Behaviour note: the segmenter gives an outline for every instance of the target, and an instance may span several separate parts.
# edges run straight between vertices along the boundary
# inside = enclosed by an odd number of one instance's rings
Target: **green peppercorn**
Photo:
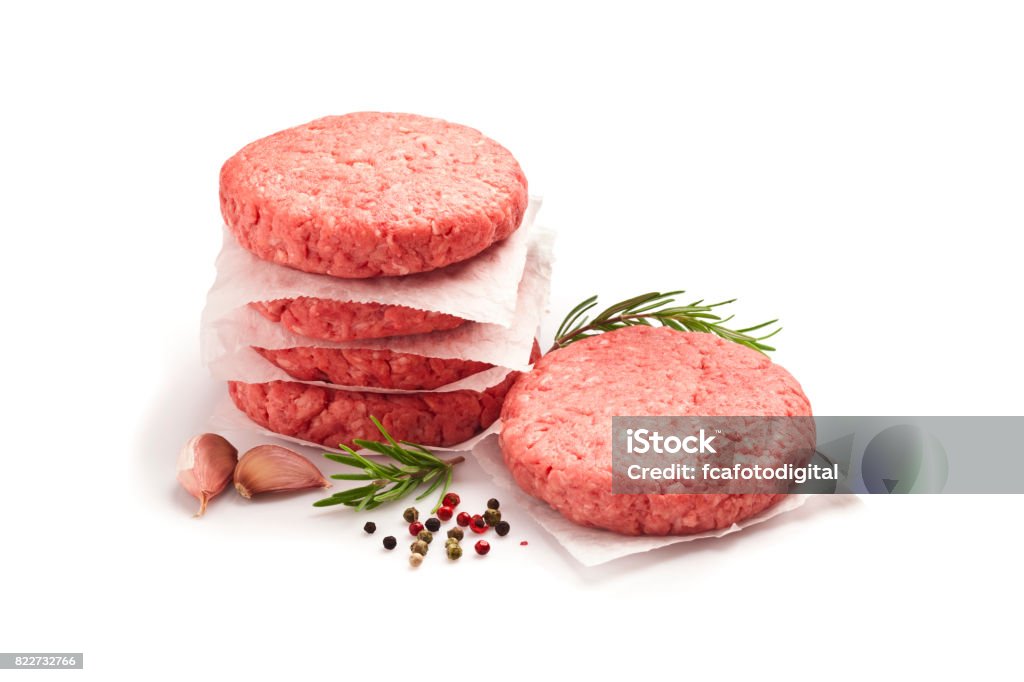
[[[428,548],[428,544],[421,540],[417,540],[411,544],[410,549],[412,553],[417,554],[426,555]]]
[[[483,517],[487,524],[487,525],[492,527],[497,525],[501,520],[501,513],[498,509],[489,508],[484,512]]]
[[[409,562],[412,567],[419,567],[422,563],[424,558],[422,554],[412,553],[409,558]]]
[[[460,545],[456,541],[456,543],[449,544],[446,548],[447,557],[451,560],[455,560],[459,559],[462,555],[463,551]]]
[[[445,543],[445,546],[448,547],[454,544],[454,545],[458,545],[460,543],[459,539],[455,538],[448,538]]]
[[[433,534],[428,530],[421,530],[417,535],[417,539],[426,543],[426,544],[430,544],[433,538]]]
[[[418,520],[419,516],[418,510],[414,506],[406,509],[403,513],[403,517],[407,523],[412,523]]]
[[[464,537],[464,532],[462,528],[458,527],[453,527],[447,531],[447,537],[450,539],[455,539],[461,541]]]

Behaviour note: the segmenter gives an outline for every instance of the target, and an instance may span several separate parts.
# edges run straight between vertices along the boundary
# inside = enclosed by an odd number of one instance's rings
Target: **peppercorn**
[[[429,544],[431,543],[433,538],[433,534],[428,530],[421,530],[417,535],[417,539],[426,543]]]
[[[492,527],[498,524],[501,520],[501,513],[498,509],[490,508],[484,512],[483,517],[488,526]]]
[[[442,504],[449,507],[454,508],[460,504],[461,500],[459,496],[456,493],[450,492],[443,497]]]
[[[421,540],[417,540],[411,544],[410,549],[412,553],[424,555],[428,552],[428,543]]]
[[[432,517],[425,522],[425,526],[428,530],[432,532],[436,532],[440,530],[441,523],[439,519]]]
[[[373,534],[376,530],[376,526],[374,522],[368,522],[364,525],[363,530],[368,534]]]
[[[412,553],[409,558],[409,562],[411,566],[415,568],[420,566],[423,561],[423,555],[416,553]]]
[[[487,554],[490,550],[490,546],[488,542],[484,540],[479,540],[475,545],[475,550],[478,554],[482,556]]]
[[[413,521],[415,522],[410,523],[409,529],[409,533],[414,536],[418,535],[424,528],[423,524],[417,521]]]
[[[495,527],[495,531],[499,536],[503,536],[507,535],[510,531],[510,524],[506,521],[500,521]]]
[[[451,519],[454,513],[452,506],[443,505],[437,509],[437,517],[442,521],[447,521]]]
[[[459,545],[460,543],[459,539],[453,538],[448,538],[445,543],[446,548],[453,545]]]
[[[495,498],[488,499],[488,501],[486,506],[490,509],[496,510],[499,509],[500,505],[499,501]]]
[[[397,539],[393,536],[388,536],[383,539],[383,545],[385,549],[389,550],[393,550],[397,545]]]
[[[447,530],[447,535],[449,539],[455,539],[461,541],[464,537],[464,531],[460,527],[455,527]]]
[[[486,532],[489,527],[481,515],[475,515],[471,518],[470,529],[474,532],[480,534]]]
[[[461,547],[458,543],[454,543],[448,545],[446,549],[447,557],[451,560],[455,560],[459,559],[463,555],[463,551]]]
[[[412,523],[418,520],[419,516],[418,510],[414,506],[406,509],[403,513],[403,517],[407,522]]]
[[[462,512],[457,515],[456,521],[458,525],[464,527],[469,526],[471,521],[471,517],[469,513],[465,512]]]

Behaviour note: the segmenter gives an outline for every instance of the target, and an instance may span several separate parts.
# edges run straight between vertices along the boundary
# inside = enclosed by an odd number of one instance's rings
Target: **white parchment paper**
[[[802,506],[810,495],[789,495],[781,502],[755,516],[727,528],[686,536],[626,536],[599,529],[588,528],[572,523],[544,502],[526,494],[515,482],[504,463],[496,434],[500,428],[500,420],[490,430],[496,435],[478,440],[472,452],[482,468],[491,476],[498,487],[508,494],[538,522],[572,556],[586,566],[594,566],[627,556],[675,544],[709,538],[719,538],[764,522]]]
[[[531,197],[521,227],[510,236],[472,259],[433,271],[400,277],[380,277],[365,279],[344,279],[309,273],[261,260],[239,245],[225,227],[222,249],[216,261],[217,277],[209,292],[203,315],[205,320],[215,321],[252,302],[301,297],[311,297],[342,301],[382,303],[444,313],[474,321],[505,326],[511,326],[516,311],[517,285],[521,280],[527,255],[529,235],[541,201],[539,197]]]
[[[537,226],[530,230],[525,265],[522,269],[511,326],[478,322],[468,323],[451,330],[381,339],[332,342],[312,339],[292,333],[281,325],[268,320],[246,305],[218,313],[208,305],[204,311],[201,328],[201,353],[203,362],[218,379],[240,379],[247,368],[251,346],[275,349],[305,346],[336,348],[366,348],[383,349],[432,357],[475,360],[514,370],[527,369],[534,339],[546,309],[550,283],[554,234],[551,230]]]
[[[491,386],[501,383],[511,370],[504,367],[494,367],[478,372],[454,382],[426,391],[389,388],[377,388],[354,385],[336,384],[324,381],[305,381],[292,377],[286,372],[270,362],[250,347],[238,347],[234,353],[222,356],[214,361],[208,368],[212,376],[216,379],[226,381],[232,380],[250,383],[264,383],[274,381],[287,381],[318,386],[326,388],[376,393],[402,394],[427,392],[436,393],[464,390],[481,391]]]

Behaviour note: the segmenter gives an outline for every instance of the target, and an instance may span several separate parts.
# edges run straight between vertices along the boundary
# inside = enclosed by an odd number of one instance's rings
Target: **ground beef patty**
[[[611,418],[616,415],[809,416],[812,410],[796,379],[761,353],[711,335],[639,326],[598,335],[545,355],[509,392],[502,411],[501,444],[506,464],[517,482],[528,493],[543,500],[573,522],[630,535],[685,535],[724,527],[756,514],[783,498],[779,495],[762,494],[740,495],[722,494],[612,495]]]
[[[253,348],[270,362],[297,379],[305,381],[322,381],[340,385],[405,390],[432,390],[493,367],[487,363],[457,359],[435,358],[387,350],[299,347],[284,349]]]
[[[220,176],[220,200],[223,217],[241,245],[260,258],[306,271],[348,278],[401,275],[432,270],[470,258],[494,243],[504,239],[520,226],[527,204],[527,180],[515,159],[505,148],[473,129],[441,120],[409,114],[364,112],[323,118],[250,143],[224,164]]]
[[[405,306],[374,303],[346,302],[315,298],[301,297],[293,299],[282,299],[266,302],[254,302],[250,305],[268,319],[279,323],[293,333],[312,338],[330,341],[344,341],[416,334],[455,328],[464,323],[464,319],[443,313],[419,310]]]
[[[273,432],[336,448],[340,444],[352,445],[353,439],[379,440],[380,435],[368,417],[375,416],[395,438],[430,446],[449,446],[465,441],[491,425],[499,415],[506,393],[519,375],[513,371],[500,383],[481,392],[466,390],[436,393],[388,394],[328,389],[314,385],[280,381],[256,384],[229,381],[229,392],[237,407],[257,423]],[[533,360],[540,354],[535,343]]]

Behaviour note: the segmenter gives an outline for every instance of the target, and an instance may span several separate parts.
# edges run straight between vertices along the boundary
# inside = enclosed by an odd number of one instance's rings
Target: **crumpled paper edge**
[[[339,384],[323,381],[308,381],[295,378],[263,357],[250,347],[239,348],[233,359],[223,356],[207,367],[213,379],[224,381],[239,381],[247,383],[266,383],[274,381],[286,381],[336,390],[356,391],[370,393],[394,394],[442,393],[463,390],[482,391],[503,381],[514,370],[504,367],[491,367],[445,385],[430,389],[406,389],[367,387],[347,384]]]
[[[725,528],[686,536],[624,536],[604,530],[579,526],[566,519],[544,502],[526,494],[517,484],[506,467],[496,434],[500,431],[500,419],[491,427],[495,437],[480,439],[473,449],[473,455],[483,469],[504,492],[510,494],[517,503],[575,559],[585,566],[592,567],[631,555],[645,552],[676,544],[711,538],[720,538],[760,524],[803,506],[811,495],[789,495],[782,501],[757,515]]]

